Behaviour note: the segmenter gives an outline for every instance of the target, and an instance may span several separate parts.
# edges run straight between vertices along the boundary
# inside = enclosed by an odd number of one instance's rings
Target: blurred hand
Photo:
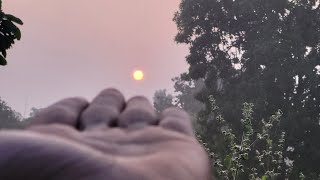
[[[184,111],[172,108],[165,110],[158,118],[147,98],[141,97],[135,97],[125,102],[123,95],[116,89],[107,89],[102,92],[89,104],[86,100],[79,98],[71,98],[60,101],[39,112],[34,118],[32,125],[27,130],[11,131],[0,131],[0,180],[19,180],[23,179],[38,180],[155,180],[209,180],[209,164],[207,155],[195,138],[189,117]]]

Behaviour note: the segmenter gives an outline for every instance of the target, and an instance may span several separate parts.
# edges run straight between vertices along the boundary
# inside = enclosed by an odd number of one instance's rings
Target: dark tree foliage
[[[201,131],[201,126],[198,125],[198,120],[197,113],[204,109],[204,104],[199,101],[195,97],[199,91],[203,88],[204,84],[204,80],[203,79],[199,79],[194,81],[190,80],[190,81],[186,79],[185,74],[182,74],[180,77],[176,77],[171,80],[174,82],[174,105],[186,111],[190,116],[192,120],[193,125],[196,131]]]
[[[21,38],[21,34],[20,30],[15,24],[15,23],[21,25],[24,23],[18,18],[10,14],[5,14],[2,10],[2,1],[0,0],[0,66],[3,66],[7,64],[6,58],[7,54],[7,52],[6,52],[15,42],[15,40],[20,40]]]
[[[294,147],[294,152],[286,152],[286,156],[294,161],[293,174],[297,175],[301,171],[309,178],[314,179],[320,172],[320,128],[319,122],[320,118],[320,10],[319,0],[182,0],[179,11],[175,15],[174,19],[178,28],[175,42],[189,44],[190,52],[186,59],[190,66],[188,76],[192,79],[205,78],[205,86],[198,97],[203,102],[207,102],[208,95],[213,95],[225,118],[234,130],[241,132],[239,118],[241,114],[241,103],[246,102],[254,103],[255,120],[261,120],[268,117],[279,109],[284,112],[281,127],[286,131],[286,146]],[[207,141],[214,144],[210,139],[216,130],[213,121],[204,120],[203,124],[206,128]],[[198,115],[208,118],[211,110],[207,109]],[[259,121],[254,126],[259,127]],[[298,175],[291,178],[296,180]]]
[[[0,130],[3,129],[13,129],[22,128],[23,124],[24,123],[21,123],[22,118],[20,114],[16,112],[5,103],[7,102],[5,102],[0,99]]]
[[[204,85],[204,81],[203,79],[199,79],[195,81],[186,81],[183,74],[182,76],[173,78],[172,81],[174,82],[175,100],[174,105],[181,108],[188,112],[191,115],[196,115],[200,110],[204,108],[203,104],[195,98],[196,94],[202,89]]]
[[[184,110],[189,114],[191,118],[196,131],[199,131],[200,126],[199,128],[197,121],[197,114],[200,110],[204,109],[204,104],[199,101],[195,98],[195,95],[201,90],[204,85],[204,83],[203,79],[201,79],[194,81],[189,81],[184,78],[184,75],[181,75],[181,76],[173,78],[172,80],[174,83],[174,94],[172,95],[168,93],[167,93],[166,89],[158,90],[154,93],[153,100],[153,105],[156,111],[159,113],[167,108],[174,107],[180,108]]]

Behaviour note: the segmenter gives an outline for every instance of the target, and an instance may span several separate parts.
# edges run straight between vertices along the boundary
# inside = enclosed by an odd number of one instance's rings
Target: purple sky
[[[174,43],[174,37],[177,31],[175,25],[172,20],[174,13],[178,8],[180,0],[65,0],[3,0],[3,8],[5,12],[13,14],[21,18],[25,24],[21,27],[22,33],[22,40],[9,50],[8,58],[9,66],[0,67],[1,86],[0,97],[16,110],[26,115],[25,110],[34,107],[43,107],[65,97],[74,96],[82,96],[90,99],[105,87],[115,87],[122,91],[127,98],[139,94],[145,95],[151,99],[155,90],[165,88],[172,90],[172,78],[187,70],[187,65],[184,58],[187,54],[187,47]],[[132,71],[137,68],[142,69],[145,73],[145,80],[141,82],[134,81],[131,77]]]

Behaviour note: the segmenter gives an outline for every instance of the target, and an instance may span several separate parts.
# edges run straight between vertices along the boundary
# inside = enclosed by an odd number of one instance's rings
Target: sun
[[[138,81],[140,81],[144,79],[144,75],[143,71],[139,70],[135,70],[137,71],[134,71],[133,76],[134,79]]]

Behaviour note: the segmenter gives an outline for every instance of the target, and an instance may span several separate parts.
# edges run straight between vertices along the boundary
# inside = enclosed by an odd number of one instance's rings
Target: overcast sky
[[[56,0],[3,0],[3,8],[6,13],[10,13],[17,16],[23,20],[25,24],[21,27],[22,33],[22,38],[8,53],[8,65],[0,68],[0,97],[16,110],[26,115],[31,107],[44,107],[62,98],[72,96],[82,96],[91,99],[102,89],[108,87],[115,87],[122,91],[127,98],[139,94],[145,95],[151,99],[155,90],[165,88],[172,90],[172,78],[187,70],[185,59],[188,47],[174,43],[174,37],[177,31],[176,26],[172,20],[174,12],[178,10],[180,0]],[[134,81],[131,76],[134,69],[142,69],[145,73],[145,79],[140,82]]]

